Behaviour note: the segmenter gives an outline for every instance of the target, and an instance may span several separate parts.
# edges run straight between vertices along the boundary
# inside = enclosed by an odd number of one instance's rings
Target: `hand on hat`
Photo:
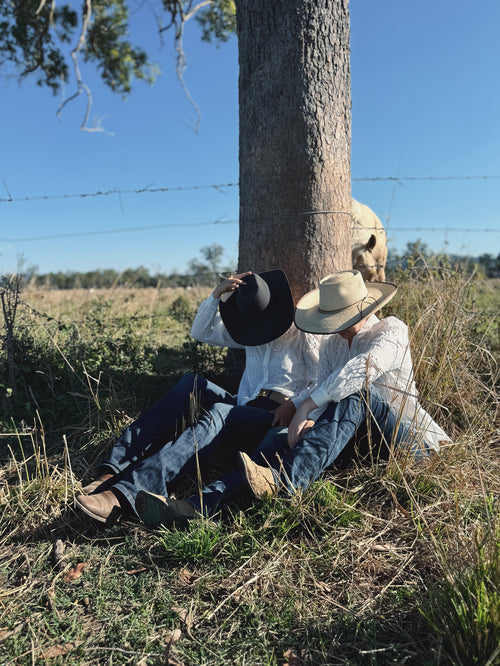
[[[248,271],[243,273],[228,277],[221,282],[214,290],[212,294],[215,299],[220,299],[222,294],[235,291],[239,286],[245,284],[243,278],[251,274],[253,271]]]

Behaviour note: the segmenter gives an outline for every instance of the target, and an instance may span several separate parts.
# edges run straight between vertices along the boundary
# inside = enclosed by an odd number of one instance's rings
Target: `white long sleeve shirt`
[[[312,419],[317,418],[329,402],[337,402],[350,395],[371,386],[401,419],[404,423],[420,433],[430,448],[438,450],[440,440],[449,441],[449,437],[432,419],[419,403],[417,390],[415,386],[407,326],[395,317],[388,317],[381,320],[375,315],[371,315],[363,327],[353,338],[350,347],[347,341],[338,334],[324,335],[321,340],[318,388],[311,393],[311,399],[320,407],[309,415]]]
[[[237,395],[237,404],[244,404],[256,397],[260,389],[269,389],[278,391],[288,397],[297,406],[305,399],[316,386],[319,357],[319,341],[318,336],[300,331],[293,325],[279,338],[263,345],[255,346],[243,346],[235,342],[229,334],[220,316],[218,308],[219,300],[211,296],[201,304],[192,326],[191,334],[196,340],[217,346],[246,349],[246,364]]]

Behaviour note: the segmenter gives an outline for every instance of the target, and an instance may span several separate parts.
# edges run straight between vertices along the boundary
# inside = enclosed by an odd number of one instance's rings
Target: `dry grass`
[[[79,388],[69,403],[58,394],[68,363],[50,367],[50,356],[43,357],[45,378],[52,370],[54,382],[36,385],[35,398],[44,408],[23,423],[17,412],[4,421],[2,464],[0,471],[0,663],[5,664],[280,664],[499,664],[494,642],[500,631],[498,611],[500,444],[497,398],[499,343],[496,318],[477,309],[477,287],[452,274],[404,283],[385,314],[396,314],[409,323],[412,331],[412,351],[423,404],[455,440],[423,465],[407,461],[332,470],[303,493],[254,506],[244,497],[217,523],[198,521],[185,531],[152,533],[130,522],[103,532],[72,511],[71,498],[82,477],[90,474],[98,458],[145,400],[129,402],[129,383],[119,379],[113,368],[106,374],[87,373],[69,357]],[[163,393],[180,369],[178,353],[187,339],[188,326],[172,318],[156,319],[154,315],[166,313],[177,294],[116,292],[109,295],[59,294],[22,295],[34,308],[57,319],[80,320],[95,308],[95,297],[113,302],[106,312],[103,336],[112,333],[111,317],[151,315],[149,335],[139,326],[137,347],[174,329],[176,337],[160,343],[172,346],[173,372],[162,366]],[[134,386],[142,386],[144,359],[131,351],[127,361]],[[30,313],[44,330],[45,340],[54,340],[53,324]],[[59,539],[64,546],[63,558],[56,561],[52,550]],[[89,357],[79,359],[89,365],[96,347],[88,343]],[[50,395],[45,403],[42,396],[43,385]],[[62,354],[69,348],[58,339]]]

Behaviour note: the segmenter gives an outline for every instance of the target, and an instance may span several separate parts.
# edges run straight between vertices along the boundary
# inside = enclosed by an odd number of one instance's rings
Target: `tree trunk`
[[[317,286],[320,279],[330,273],[351,267],[350,233],[351,186],[350,173],[350,145],[351,127],[349,25],[348,0],[237,0],[237,24],[239,47],[240,171],[240,216],[239,269],[259,272],[280,267],[286,272],[296,299]]]

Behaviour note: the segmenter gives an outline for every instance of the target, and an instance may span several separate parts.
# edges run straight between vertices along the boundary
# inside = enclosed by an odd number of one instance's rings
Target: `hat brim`
[[[281,269],[276,269],[258,274],[267,284],[270,291],[270,301],[267,307],[261,314],[258,319],[247,317],[239,309],[233,292],[230,297],[219,302],[219,310],[226,329],[234,341],[244,346],[257,346],[268,343],[284,334],[289,329],[293,322],[294,312],[293,298],[287,277]]]
[[[295,312],[295,325],[301,330],[312,333],[321,334],[337,333],[349,328],[379,309],[395,295],[397,288],[396,284],[385,282],[371,282],[366,284],[368,296],[362,301],[351,306],[337,311],[324,311],[319,308],[319,289],[309,292],[298,302]]]

